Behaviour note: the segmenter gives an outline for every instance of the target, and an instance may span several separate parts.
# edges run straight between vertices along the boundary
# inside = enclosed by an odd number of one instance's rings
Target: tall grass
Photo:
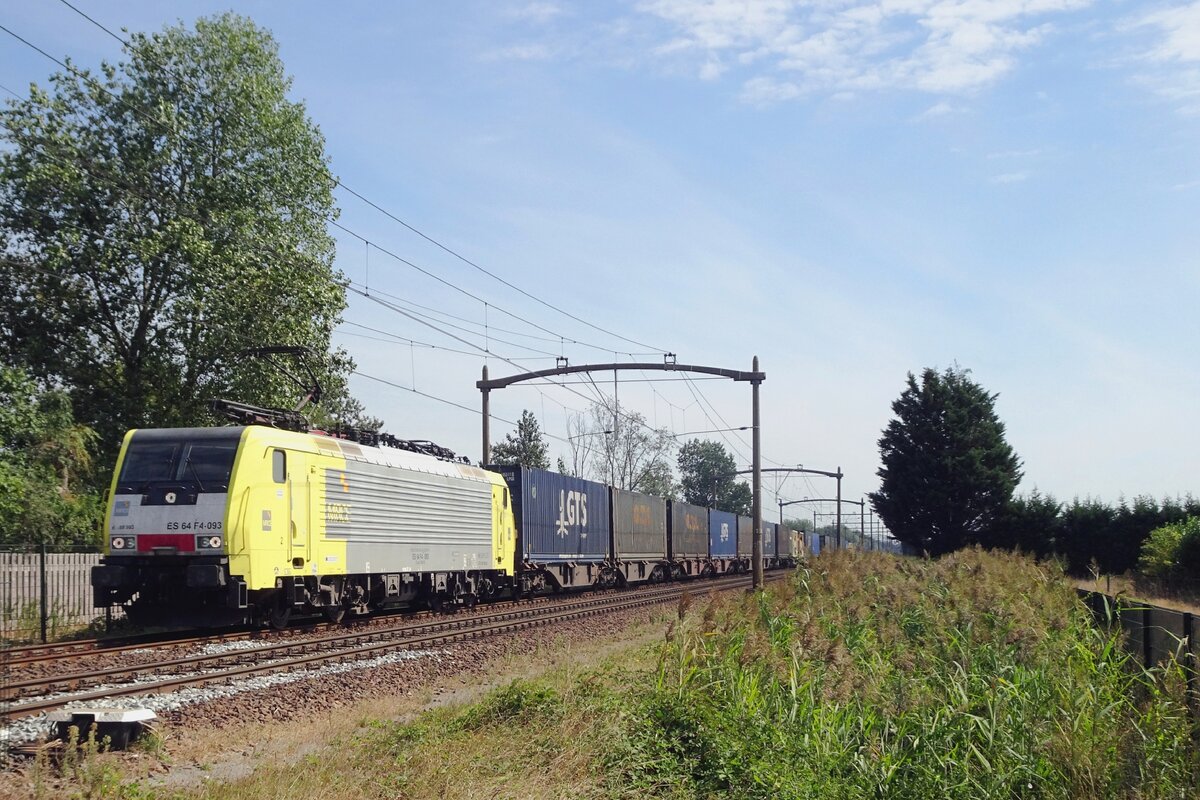
[[[627,736],[607,763],[623,789],[662,796],[810,798],[1189,798],[1197,795],[1197,764],[1181,669],[1174,662],[1151,672],[1142,669],[1124,652],[1116,635],[1096,628],[1058,569],[1015,556],[966,551],[932,562],[861,552],[820,559],[784,584],[738,602],[714,603],[698,621],[677,627],[661,659],[653,687],[630,724]]]

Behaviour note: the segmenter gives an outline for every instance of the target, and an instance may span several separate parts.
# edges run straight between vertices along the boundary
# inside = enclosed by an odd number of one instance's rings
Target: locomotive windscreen
[[[195,486],[200,492],[227,491],[241,434],[241,428],[224,429],[199,429],[147,430],[135,432],[127,449],[118,480],[118,492],[139,492],[156,483],[175,483]]]

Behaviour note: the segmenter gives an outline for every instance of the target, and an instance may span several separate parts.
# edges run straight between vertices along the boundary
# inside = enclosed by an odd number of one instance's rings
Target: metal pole
[[[865,500],[860,500],[860,530],[864,539],[867,543],[868,549],[874,549],[872,541],[867,537],[867,533],[865,525]]]
[[[842,473],[839,465],[836,473],[837,483],[837,498],[836,521],[836,537],[837,549],[842,549],[842,533],[841,510],[841,487]]]
[[[618,387],[618,371],[614,369],[614,418],[613,427],[612,460],[613,469],[612,480],[612,485],[616,486],[616,480],[618,449],[620,445],[619,438],[619,410]],[[614,363],[616,360],[616,354],[614,354]]]
[[[482,393],[482,465],[487,465],[490,459],[490,405],[489,401],[490,389],[484,388]],[[482,367],[482,377],[485,382],[489,379],[487,364]]]
[[[46,563],[47,559],[47,549],[44,539],[40,544],[40,629],[41,641],[44,645],[48,639],[47,635],[48,621],[48,592]]]
[[[779,523],[781,526],[784,522],[783,512],[783,508],[784,504],[781,498],[777,497],[777,501],[779,505]]]
[[[753,566],[753,588],[757,590],[763,587],[762,500],[761,471],[761,438],[760,419],[759,380],[752,380],[752,418],[753,426],[752,449],[753,490],[752,513],[754,529],[752,550]],[[754,356],[751,370],[756,373],[760,370],[758,356]]]

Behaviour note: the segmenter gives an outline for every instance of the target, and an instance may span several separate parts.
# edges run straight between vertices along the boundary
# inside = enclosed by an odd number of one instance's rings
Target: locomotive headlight
[[[119,550],[124,548],[125,544],[124,538],[120,537],[114,537],[111,541],[111,548],[115,550]]]
[[[197,545],[198,549],[219,549],[222,545],[222,538],[219,536],[199,536],[197,539]]]
[[[131,536],[117,536],[110,539],[110,549],[115,550],[134,549],[136,546],[136,539]]]

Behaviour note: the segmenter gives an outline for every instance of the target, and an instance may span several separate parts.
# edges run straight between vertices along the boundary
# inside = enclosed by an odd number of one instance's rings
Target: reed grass
[[[661,658],[653,686],[621,750],[610,754],[609,765],[631,789],[662,796],[785,798],[1192,798],[1198,791],[1194,724],[1188,712],[1182,670],[1176,661],[1147,672],[1124,652],[1118,634],[1097,628],[1058,568],[1017,556],[965,551],[932,562],[873,553],[840,553],[799,572],[783,586],[731,603],[714,603],[697,624],[677,626]]]

